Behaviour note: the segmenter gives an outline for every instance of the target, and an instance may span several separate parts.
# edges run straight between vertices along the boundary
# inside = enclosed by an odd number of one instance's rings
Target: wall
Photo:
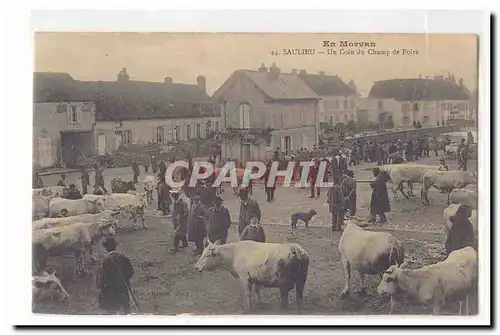
[[[34,103],[33,110],[33,161],[35,166],[45,168],[55,166],[61,157],[61,132],[70,131],[92,131],[92,127],[95,119],[95,104],[90,102],[70,102],[64,103],[44,102],[42,103]],[[39,151],[39,138],[50,138],[51,142],[49,150],[51,158],[49,163],[41,157]],[[76,107],[78,122],[69,124],[67,110],[63,105],[70,105]]]
[[[112,121],[98,121],[95,127],[96,145],[95,151],[98,152],[98,143],[97,138],[100,134],[104,134],[106,139],[106,152],[111,153],[117,149],[117,139],[115,131],[123,131],[131,130],[132,134],[132,144],[142,143],[145,144],[149,142],[157,142],[157,127],[163,127],[164,131],[164,143],[173,140],[174,127],[178,126],[180,130],[180,141],[187,140],[187,125],[191,125],[191,138],[196,138],[196,125],[200,123],[200,135],[202,138],[206,136],[206,123],[211,120],[210,130],[213,131],[216,129],[216,121],[219,125],[219,130],[224,129],[220,117],[204,117],[200,118],[186,118],[164,119],[130,120],[120,122]]]
[[[314,100],[305,100],[299,101],[295,100],[274,102],[266,101],[266,97],[246,76],[242,75],[235,78],[232,85],[221,98],[222,102],[222,121],[228,127],[241,128],[239,106],[245,103],[251,105],[250,120],[250,128],[265,128],[269,127],[274,129],[270,148],[264,144],[256,146],[252,145],[251,156],[255,159],[266,159],[275,147],[281,147],[282,137],[292,136],[292,150],[300,150],[300,134],[308,134],[308,150],[317,143],[319,134],[318,102]],[[241,160],[241,143],[236,141],[222,148],[222,154],[230,159]]]
[[[357,121],[358,97],[356,96],[322,96],[322,97],[319,103],[319,117],[321,122],[325,122],[334,125],[343,122],[346,126],[349,121]],[[343,107],[346,100],[347,102],[347,109]]]
[[[366,117],[366,122],[372,121],[370,122],[378,123],[380,114],[391,115],[393,120],[394,126],[402,126],[404,122],[403,121],[404,114],[401,111],[401,103],[393,99],[377,99],[365,98],[359,100],[358,115],[359,122]],[[411,127],[411,120],[409,124]]]

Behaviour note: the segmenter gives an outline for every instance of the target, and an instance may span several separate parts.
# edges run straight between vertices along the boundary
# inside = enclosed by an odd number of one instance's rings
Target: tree
[[[356,132],[357,130],[357,126],[355,121],[349,121],[347,125],[347,130],[351,132]]]

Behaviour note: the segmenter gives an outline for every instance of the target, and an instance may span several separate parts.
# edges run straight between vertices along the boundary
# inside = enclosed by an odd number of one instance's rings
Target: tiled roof
[[[245,74],[259,89],[263,91],[265,95],[274,100],[287,100],[310,99],[319,99],[318,95],[296,75],[292,74],[277,74],[277,78],[272,78],[270,72],[262,72],[246,70],[238,70]]]
[[[429,100],[466,100],[470,99],[469,92],[465,86],[462,88],[452,81],[445,79],[435,79],[413,78],[411,79],[396,79],[380,81],[376,81],[373,85],[369,94],[369,98],[386,99],[394,99],[400,101]]]
[[[34,97],[35,102],[84,101],[96,101],[97,109],[96,120],[101,121],[130,120],[137,119],[170,118],[209,116],[218,116],[219,111],[210,100],[209,95],[196,85],[192,85],[172,83],[171,84],[137,81],[76,81],[66,74],[59,74],[55,76],[37,73],[35,77]]]
[[[301,74],[300,77],[311,89],[321,96],[345,96],[356,95],[356,92],[345,83],[341,78],[336,75],[310,74]]]

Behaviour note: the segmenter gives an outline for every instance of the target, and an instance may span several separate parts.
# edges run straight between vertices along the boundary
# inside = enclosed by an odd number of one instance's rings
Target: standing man
[[[465,171],[467,170],[468,143],[467,145],[464,138],[462,138],[460,143],[457,149],[457,155],[459,168],[457,169]]]
[[[81,175],[82,189],[83,195],[87,194],[87,186],[90,186],[90,180],[88,172],[83,164],[79,166],[81,167],[80,168]]]
[[[354,172],[349,169],[343,177],[342,184],[342,190],[344,197],[344,209],[349,210],[351,215],[356,215],[356,202],[357,198],[356,187],[356,181],[354,178]]]
[[[160,180],[158,183],[157,187],[158,203],[158,209],[160,212],[161,210],[163,215],[168,215],[170,212],[171,200],[170,196],[171,190],[170,186],[164,181],[166,180]]]
[[[390,206],[386,184],[388,180],[388,175],[385,173],[381,173],[380,168],[373,168],[373,174],[375,179],[370,185],[372,189],[372,194],[371,198],[370,207],[371,216],[368,222],[373,223],[375,222],[377,213],[380,217],[379,223],[383,223],[387,222],[385,214],[386,212],[390,212]]]
[[[188,243],[186,236],[188,227],[189,214],[189,210],[187,205],[180,197],[179,190],[172,190],[171,195],[174,201],[173,212],[172,218],[175,232],[174,235],[174,246],[171,250],[174,252],[176,252],[181,248],[187,247]]]
[[[59,186],[66,187],[66,183],[65,181],[66,177],[65,174],[61,174],[61,179],[57,182],[57,186]]]
[[[413,144],[411,140],[408,140],[405,149],[405,158],[408,162],[412,160],[413,152]]]
[[[342,225],[343,221],[344,211],[344,197],[342,191],[341,184],[340,175],[335,174],[333,175],[334,181],[334,185],[330,189],[328,193],[327,200],[328,205],[329,203],[330,212],[332,215],[332,231],[336,231],[341,230]]]
[[[130,285],[130,280],[134,274],[134,270],[132,265],[130,259],[123,254],[116,251],[117,243],[114,238],[109,237],[102,243],[108,253],[105,257],[99,270],[97,276],[97,286],[100,291],[99,296],[99,307],[105,310],[109,313],[118,314],[116,313],[130,314],[130,299],[129,295]]]
[[[230,214],[227,208],[222,205],[223,199],[218,196],[215,199],[215,206],[209,209],[210,216],[209,220],[208,235],[209,240],[213,243],[218,240],[224,245],[227,241],[228,233],[231,223],[231,219]]]
[[[257,202],[249,197],[248,190],[244,189],[240,189],[239,196],[241,200],[240,210],[239,217],[239,234],[240,236],[243,230],[249,223],[250,217],[253,216],[257,217],[259,223],[261,219],[261,211],[259,206]]]
[[[320,161],[316,159],[313,167],[310,168],[309,174],[309,178],[311,194],[309,198],[315,198],[314,194],[315,188],[316,188],[318,199],[320,196],[320,189],[318,186],[317,188],[315,187],[318,176]]]
[[[267,202],[271,202],[274,200],[274,196],[276,187],[276,177],[272,185],[268,186],[268,183],[271,169],[272,161],[270,160],[267,165],[266,167],[266,171],[263,177],[265,189],[266,196],[266,200]]]
[[[98,188],[102,188],[102,190],[106,193],[107,193],[107,189],[105,188],[104,179],[102,173],[103,173],[103,169],[100,162],[97,162],[95,168],[95,186],[96,184]]]
[[[203,241],[206,235],[206,230],[205,225],[208,218],[207,212],[203,206],[200,201],[200,195],[194,194],[192,198],[192,202],[189,215],[188,228],[188,242],[194,242],[196,246],[195,254],[201,254],[203,251]]]
[[[162,160],[161,159],[158,165],[158,180],[165,180],[165,176],[167,168],[164,161]]]
[[[347,165],[346,160],[345,158],[341,156],[341,151],[337,150],[335,153],[331,163],[332,165],[332,175],[336,175],[341,176],[347,169]]]
[[[137,156],[135,156],[133,161],[132,164],[133,177],[134,183],[138,183],[138,178],[140,174],[139,165],[138,166]]]

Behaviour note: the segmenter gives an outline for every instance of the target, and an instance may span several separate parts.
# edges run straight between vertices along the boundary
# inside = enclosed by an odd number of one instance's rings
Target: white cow
[[[117,217],[120,213],[119,211],[105,210],[103,212],[96,214],[86,214],[75,216],[55,218],[45,218],[37,220],[32,222],[32,230],[45,229],[64,226],[76,223],[104,222],[112,222],[116,226]]]
[[[133,219],[135,229],[137,226],[137,217],[141,218],[141,223],[144,229],[148,229],[146,225],[145,226],[144,210],[148,205],[146,198],[146,192],[142,193],[130,194],[114,193],[107,195],[93,195],[87,194],[82,198],[90,201],[103,200],[107,209],[118,210],[123,214],[128,214],[129,218]]]
[[[87,223],[74,223],[70,225],[46,229],[32,230],[32,237],[33,264],[35,268],[35,272],[39,273],[45,269],[47,260],[51,256],[61,256],[67,254],[74,254],[75,258],[75,269],[85,270],[85,251],[89,252],[92,259],[95,259],[93,245],[99,242],[102,237],[116,235],[111,222],[91,222]]]
[[[405,198],[409,199],[409,196],[405,194],[403,190],[403,182],[407,182],[409,191],[407,192],[410,196],[414,196],[413,191],[413,182],[421,183],[423,171],[431,170],[446,171],[445,167],[441,165],[436,166],[432,165],[410,164],[407,163],[403,164],[384,165],[380,166],[381,171],[385,171],[390,175],[391,180],[393,195],[396,200],[398,199],[397,194],[398,189]]]
[[[252,286],[254,287],[258,304],[260,297],[260,286],[279,288],[282,301],[282,308],[288,308],[288,292],[295,287],[296,293],[296,303],[301,307],[303,299],[303,292],[308,273],[309,255],[300,245],[293,243],[262,243],[251,241],[242,241],[221,245],[218,240],[213,245],[210,241],[195,266],[199,271],[221,268],[230,272],[234,278],[239,279],[247,296],[247,307],[252,308],[251,298]]]
[[[54,198],[50,200],[49,207],[49,217],[58,217],[64,209],[68,212],[66,216],[75,216],[85,214],[94,214],[103,211],[105,208],[105,202],[99,199],[91,200],[83,199],[73,200],[61,198]]]
[[[474,288],[478,273],[477,253],[471,246],[451,252],[444,261],[417,269],[413,270],[404,269],[406,264],[405,263],[399,267],[395,265],[391,266],[383,275],[382,279],[377,289],[380,294],[388,294],[394,296],[399,289],[405,294],[427,305],[432,306],[434,315],[440,314],[443,307],[447,301],[455,298],[461,298],[459,314],[462,314],[462,308],[463,298],[465,295],[465,304],[466,314],[468,314],[468,297]],[[391,299],[391,314],[394,306]]]
[[[41,276],[33,276],[32,281],[32,302],[34,307],[40,302],[46,300],[65,301],[69,296],[69,295],[62,285],[60,280],[55,276],[55,272],[51,273],[43,272]]]
[[[50,197],[40,196],[34,196],[32,200],[32,215],[33,219],[44,218],[49,216]]]
[[[478,208],[478,198],[477,191],[473,190],[463,189],[454,189],[450,194],[449,198],[451,203],[454,204],[461,204],[469,206],[476,209]]]
[[[68,188],[61,186],[51,186],[53,187],[49,187],[34,189],[32,191],[32,196],[47,196],[60,197],[62,196],[64,192],[68,190]]]
[[[385,232],[364,231],[356,222],[357,218],[351,217],[347,221],[339,242],[339,249],[344,269],[345,285],[340,297],[346,296],[349,292],[350,279],[352,270],[356,271],[360,274],[362,292],[364,292],[365,286],[365,274],[371,275],[380,274],[394,264],[401,264],[404,260],[404,249],[401,243],[392,234]]]
[[[450,203],[450,193],[455,189],[463,188],[470,184],[474,184],[477,183],[476,172],[470,172],[457,170],[451,171],[440,171],[426,170],[422,176],[422,181],[421,198],[424,205],[429,205],[430,203],[428,199],[428,190],[432,187],[448,192],[448,203]]]
[[[148,204],[153,202],[153,191],[155,187],[156,183],[155,176],[151,175],[147,175],[143,183],[144,183],[144,188],[146,192],[146,195]]]
[[[456,158],[458,155],[458,144],[454,143],[451,143],[445,147],[445,156],[448,157]]]

